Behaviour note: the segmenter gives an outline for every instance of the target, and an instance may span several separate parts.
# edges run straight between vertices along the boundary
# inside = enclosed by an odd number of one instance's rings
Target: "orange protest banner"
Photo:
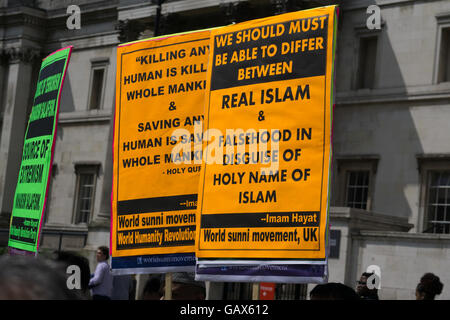
[[[114,181],[112,203],[111,244],[113,261],[112,268],[144,268],[172,266],[179,267],[188,266],[192,269],[195,262],[194,249],[197,197],[201,158],[201,132],[194,135],[194,124],[203,120],[203,108],[206,85],[206,73],[208,60],[210,31],[207,30],[129,43],[118,47],[117,60],[116,106],[114,144]],[[190,149],[196,144],[200,144],[200,152],[182,152],[182,148],[174,153],[174,147],[186,147]],[[127,257],[141,257],[138,259],[125,260]],[[143,260],[142,256],[153,256]]]
[[[204,159],[200,181],[197,227],[196,254],[199,259],[265,259],[326,260],[328,208],[328,187],[330,178],[333,63],[335,28],[335,5],[251,21],[212,30],[211,39],[205,112]]]

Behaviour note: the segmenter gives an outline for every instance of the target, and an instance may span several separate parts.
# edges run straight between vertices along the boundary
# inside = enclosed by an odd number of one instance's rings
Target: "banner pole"
[[[254,284],[253,282],[252,289],[252,300],[259,300],[259,290],[260,284],[256,282]]]
[[[165,292],[164,299],[167,300],[172,300],[172,273],[166,273],[165,276]]]

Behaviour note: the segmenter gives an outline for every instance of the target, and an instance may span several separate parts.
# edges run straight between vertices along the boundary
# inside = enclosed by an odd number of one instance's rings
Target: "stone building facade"
[[[159,34],[167,34],[216,26],[334,3],[340,4],[336,66],[336,105],[334,111],[333,142],[333,169],[331,197],[331,221],[333,256],[330,260],[330,281],[342,282],[353,287],[360,274],[370,265],[378,265],[381,271],[380,297],[386,299],[413,299],[415,286],[423,272],[436,272],[445,286],[441,299],[450,298],[450,276],[445,272],[450,259],[450,125],[450,2],[443,0],[418,1],[408,0],[358,0],[334,1],[268,0],[165,0],[158,11],[158,1],[120,0],[0,0],[0,246],[6,245],[9,221],[26,125],[31,106],[41,59],[54,50],[69,45],[74,47],[62,95],[52,179],[41,244],[42,250],[77,250],[89,257],[93,268],[95,249],[100,245],[109,245],[110,197],[112,174],[112,129],[115,89],[116,47],[119,43],[153,36],[156,26]],[[70,30],[66,24],[68,17],[67,6],[77,4],[81,10],[81,28]],[[369,15],[366,8],[375,4],[381,9],[381,29],[368,29],[366,23]],[[226,291],[231,288],[230,284],[213,283],[209,287],[209,297],[214,298],[232,297]],[[296,287],[291,298],[300,297],[310,290],[310,284],[308,289]],[[290,288],[278,286],[279,293]]]

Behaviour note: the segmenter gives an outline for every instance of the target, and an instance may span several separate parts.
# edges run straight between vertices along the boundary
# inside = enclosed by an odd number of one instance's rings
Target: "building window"
[[[370,170],[365,170],[357,171],[347,171],[346,178],[346,189],[345,206],[354,208],[367,209],[368,196],[370,175]]]
[[[360,37],[359,50],[358,64],[357,81],[357,89],[374,89],[375,76],[376,64],[377,48],[378,36],[372,36],[370,37]]]
[[[371,210],[371,205],[373,201],[374,183],[378,162],[378,156],[350,156],[348,157],[337,157],[338,183],[337,190],[338,190],[336,205],[367,210]]]
[[[443,28],[441,31],[440,47],[439,54],[438,78],[437,82],[450,82],[450,28]]]
[[[91,219],[93,211],[95,195],[96,183],[98,172],[99,165],[76,165],[76,173],[77,177],[76,182],[75,207],[74,219],[74,223],[77,224],[83,223],[88,224]]]
[[[426,209],[425,219],[426,219],[424,232],[437,233],[450,233],[450,170],[444,171],[429,170],[427,176],[427,187],[425,211]]]
[[[436,15],[437,25],[436,49],[435,58],[434,69],[433,82],[435,83],[450,82],[450,13],[445,13]]]
[[[109,63],[109,59],[98,59],[90,61],[92,65],[91,68],[91,74],[89,95],[88,108],[90,110],[97,110],[102,108],[103,103],[103,99],[105,88],[105,83],[107,67]]]
[[[450,234],[450,154],[432,154],[430,155],[418,155],[417,158],[419,171],[421,180],[419,216],[417,229],[425,233],[441,233]]]

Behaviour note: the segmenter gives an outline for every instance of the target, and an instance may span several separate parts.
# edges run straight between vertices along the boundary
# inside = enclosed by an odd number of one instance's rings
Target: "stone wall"
[[[444,285],[442,294],[435,299],[446,300],[450,299],[450,276],[448,272],[448,267],[450,264],[450,235],[424,234],[377,231],[362,231],[354,236],[354,240],[358,242],[357,256],[357,274],[359,275],[366,270],[369,265],[378,265],[381,270],[381,288],[379,292],[380,299],[407,300],[411,300],[415,299],[415,289],[421,277],[427,272],[431,272],[439,276],[441,281]]]

